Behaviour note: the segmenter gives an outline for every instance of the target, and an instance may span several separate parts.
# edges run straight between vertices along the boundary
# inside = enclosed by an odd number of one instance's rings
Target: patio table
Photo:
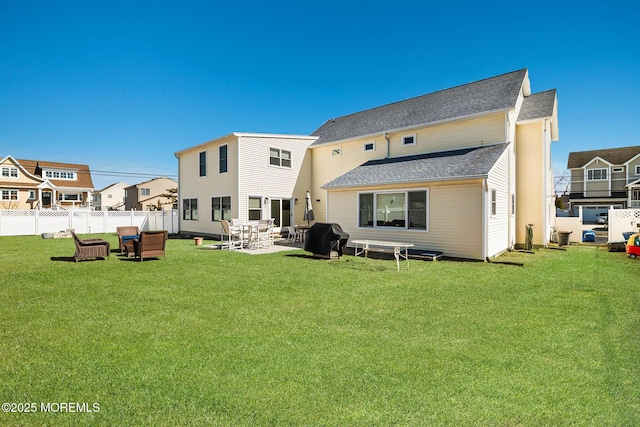
[[[409,270],[408,248],[415,245],[411,243],[376,240],[353,240],[350,242],[355,244],[355,256],[364,253],[366,259],[371,246],[385,248],[393,248],[393,253],[396,260],[398,272],[400,269],[400,258],[404,258],[407,262],[407,266]],[[404,256],[402,253],[402,248],[404,248]]]

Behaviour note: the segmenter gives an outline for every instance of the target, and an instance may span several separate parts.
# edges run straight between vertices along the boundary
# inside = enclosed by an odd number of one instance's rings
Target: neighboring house
[[[100,190],[95,190],[92,194],[92,198],[93,208],[96,210],[124,210],[125,192],[125,188],[130,186],[124,182],[119,182],[110,185]]]
[[[622,208],[640,208],[640,146],[626,147],[569,153],[567,168],[571,171],[570,203],[573,210],[579,205],[584,208],[607,209],[611,206]]]
[[[302,223],[303,219],[305,195],[311,184],[311,164],[308,146],[318,138],[306,136],[240,133],[233,133],[175,153],[179,161],[179,193],[181,213],[181,231],[205,234],[220,234],[219,220],[237,218],[248,221],[274,217],[276,228]]]
[[[10,155],[0,160],[0,209],[32,209],[47,208],[62,209],[86,207],[91,207],[91,200],[90,196],[93,186],[90,170],[87,165],[34,160],[15,159]]]
[[[154,178],[154,179],[130,186],[125,188],[124,203],[124,210],[161,210],[167,207],[166,204],[172,204],[170,200],[162,195],[167,194],[169,189],[178,187],[178,183],[174,180],[167,177]]]
[[[534,224],[534,245],[548,245],[555,216],[554,195],[550,156],[551,142],[558,140],[557,100],[555,90],[532,94],[527,69],[494,77],[329,120],[309,137],[277,135],[277,139],[290,138],[297,152],[267,141],[252,141],[246,146],[256,150],[250,155],[233,157],[234,173],[199,179],[198,154],[224,142],[224,138],[178,152],[181,210],[180,231],[216,232],[215,197],[228,196],[229,215],[245,220],[252,216],[273,217],[274,208],[256,203],[274,197],[259,187],[246,188],[241,179],[246,175],[269,190],[268,185],[289,185],[286,197],[294,200],[292,222],[301,223],[305,204],[294,204],[310,190],[316,222],[338,222],[352,239],[398,240],[413,243],[416,249],[440,251],[449,256],[474,259],[484,259],[525,243],[527,224]],[[301,165],[283,176],[279,167],[269,167],[273,149],[286,149]],[[200,215],[187,220],[190,203],[195,202],[202,213],[209,208],[208,199],[215,202],[211,215]],[[241,134],[233,134],[229,137],[242,147]]]

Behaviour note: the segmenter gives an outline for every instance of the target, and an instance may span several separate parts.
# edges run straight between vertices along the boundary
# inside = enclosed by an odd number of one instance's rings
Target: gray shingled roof
[[[629,147],[596,150],[577,152],[569,152],[567,169],[580,168],[598,156],[614,165],[622,165],[640,153],[640,146],[631,146]]]
[[[509,144],[498,144],[490,146],[433,153],[369,161],[325,184],[322,188],[326,189],[369,186],[451,180],[486,176]]]
[[[312,146],[335,141],[416,126],[469,115],[510,109],[514,108],[526,75],[526,68],[513,72],[390,104],[329,120],[311,135],[320,137]]]
[[[532,94],[523,100],[522,106],[517,120],[519,121],[543,118],[552,116],[556,94],[556,89],[546,91],[534,94]]]

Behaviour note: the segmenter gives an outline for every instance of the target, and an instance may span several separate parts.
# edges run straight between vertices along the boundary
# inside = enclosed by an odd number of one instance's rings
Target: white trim
[[[363,152],[374,151],[376,150],[376,146],[375,141],[371,141],[363,143]],[[372,147],[369,149],[366,147],[370,145]]]
[[[430,226],[429,222],[430,200],[430,192],[428,187],[422,188],[407,188],[387,189],[379,191],[375,190],[362,190],[356,192],[356,228],[363,231],[370,230],[392,230],[408,232],[415,232],[422,233],[429,232]],[[394,194],[396,193],[403,193],[405,197],[404,211],[405,217],[405,227],[381,226],[377,226],[377,195],[384,194]],[[424,191],[426,195],[425,218],[425,229],[414,228],[410,228],[409,223],[409,216],[408,193],[413,192],[421,192]],[[360,226],[360,205],[359,201],[361,194],[373,194],[373,222],[372,226]]]
[[[387,129],[381,132],[375,132],[346,138],[337,140],[324,142],[317,145],[310,144],[309,148],[313,149],[323,147],[333,144],[339,144],[349,142],[349,141],[373,137],[388,134],[395,134],[410,130],[419,129],[429,126],[434,126],[455,121],[471,119],[484,116],[488,116],[503,112],[509,112],[512,108],[501,108],[493,110],[454,117],[435,121],[416,124],[414,125],[391,129]]]
[[[612,167],[611,169],[611,173],[618,173],[626,171],[624,167]]]
[[[413,146],[417,145],[417,137],[415,133],[414,134],[410,134],[404,135],[401,136],[401,145],[402,147],[409,146]],[[412,138],[413,140],[413,142],[409,143],[405,143],[405,138]]]

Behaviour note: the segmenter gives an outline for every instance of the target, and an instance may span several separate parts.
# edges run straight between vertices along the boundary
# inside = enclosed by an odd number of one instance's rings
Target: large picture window
[[[428,194],[428,190],[420,190],[416,191],[405,191],[370,193],[359,193],[359,227],[390,228],[397,228],[417,230],[427,230]]]
[[[187,220],[196,221],[198,220],[198,202],[197,198],[192,198],[188,199],[183,199],[183,220]]]
[[[231,220],[231,196],[215,196],[211,198],[212,202],[211,220],[214,221],[227,220]]]

